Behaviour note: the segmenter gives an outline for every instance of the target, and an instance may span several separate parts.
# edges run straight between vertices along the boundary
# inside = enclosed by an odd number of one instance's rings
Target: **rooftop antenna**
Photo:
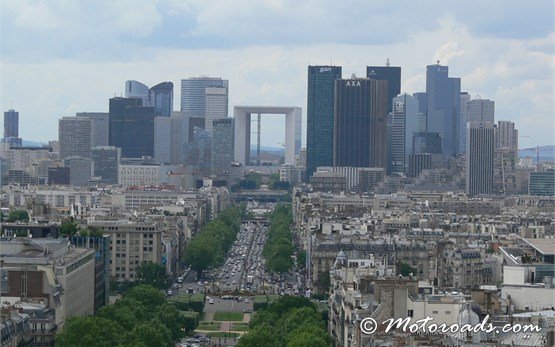
[[[390,60],[388,57],[386,60],[386,67],[389,67],[390,65]]]
[[[438,60],[436,61],[437,65],[440,65],[440,60]]]

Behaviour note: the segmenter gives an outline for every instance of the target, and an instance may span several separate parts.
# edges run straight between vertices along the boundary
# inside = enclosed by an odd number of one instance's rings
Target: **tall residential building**
[[[149,87],[144,84],[140,82],[133,80],[129,80],[125,82],[125,95],[124,93],[125,98],[137,98],[141,99],[141,105],[145,106],[149,106]]]
[[[515,156],[515,160],[518,161],[518,131],[515,127],[515,123],[508,121],[499,121],[495,129],[495,148],[510,148],[514,152]]]
[[[495,148],[494,153],[494,194],[507,195],[517,194],[516,158],[513,149],[506,147]]]
[[[468,117],[467,122],[473,122],[471,121],[482,122],[494,122],[494,113],[495,105],[494,101],[487,99],[476,99],[470,100],[467,104],[467,113]]]
[[[400,94],[401,90],[401,67],[388,66],[367,66],[367,78],[379,80],[387,80],[387,113],[392,112],[392,100]]]
[[[13,109],[4,112],[4,139],[13,138],[19,138],[19,113]]]
[[[93,173],[94,177],[100,178],[100,182],[107,184],[118,184],[118,168],[121,158],[121,149],[113,146],[92,147]]]
[[[206,87],[205,90],[205,128],[208,132],[212,132],[213,121],[226,118],[228,115],[228,93],[227,88]]]
[[[219,178],[227,178],[229,171],[234,158],[234,125],[234,119],[230,118],[226,118],[224,119],[218,119],[213,121],[212,140],[212,153],[211,157],[212,163],[212,173]]]
[[[228,99],[227,99],[229,88],[229,81],[220,78],[202,77],[193,77],[181,80],[181,111],[185,112],[188,116],[195,117],[206,117],[206,88],[224,88],[226,91],[225,109],[228,110]]]
[[[439,65],[439,64],[427,66],[426,78],[427,110],[427,132],[434,132],[439,133],[442,141],[442,154],[446,157],[452,157],[459,154],[460,130],[461,132],[460,121],[461,114],[460,107],[460,96],[461,82],[460,78],[452,78],[448,77],[448,67]]]
[[[469,120],[468,115],[468,104],[472,98],[468,92],[461,92],[460,95],[461,113],[460,126],[460,130],[459,149],[460,153],[464,153],[466,150],[466,127]]]
[[[153,156],[154,152],[154,107],[143,107],[141,99],[135,98],[126,98],[116,97],[110,99],[109,106],[109,118],[110,122],[109,137],[109,145],[121,148],[123,157],[128,158],[140,158],[144,156]]]
[[[162,82],[150,88],[148,102],[147,106],[153,107],[156,116],[169,117],[172,115],[173,109],[173,88],[174,86],[172,82]]]
[[[380,167],[386,169],[387,165],[387,136],[387,81],[364,78],[358,79],[340,79],[335,81],[334,124],[334,138],[333,165],[349,167]]]
[[[59,151],[60,159],[64,159],[71,156],[79,156],[83,158],[91,158],[92,136],[92,119],[85,117],[64,117],[59,120],[59,127],[58,131],[59,141]]]
[[[315,172],[317,167],[322,166],[329,166],[333,165],[333,147],[334,125],[334,88],[336,79],[341,79],[342,69],[340,66],[308,66],[307,109],[307,136],[306,159],[306,174],[308,178]]]
[[[92,119],[92,143],[92,147],[103,146],[108,146],[109,140],[109,113],[103,112],[81,112],[76,114],[77,117],[86,117]]]
[[[413,140],[413,135],[419,131],[419,120],[418,115],[419,113],[418,102],[415,98],[408,94],[402,94],[392,99],[393,110],[392,113],[391,134],[390,145],[391,173],[404,173],[408,171],[408,160],[409,156],[412,152]]]
[[[494,160],[494,126],[492,122],[469,122],[467,129],[466,169],[466,192],[469,196],[473,196],[481,194],[493,194]]]

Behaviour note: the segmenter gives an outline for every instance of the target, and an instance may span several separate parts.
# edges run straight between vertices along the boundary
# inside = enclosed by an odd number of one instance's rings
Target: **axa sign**
[[[345,82],[345,86],[350,87],[360,87],[361,85],[360,81],[354,80],[348,80]]]
[[[331,71],[331,67],[321,67],[319,71],[320,73],[327,72]]]

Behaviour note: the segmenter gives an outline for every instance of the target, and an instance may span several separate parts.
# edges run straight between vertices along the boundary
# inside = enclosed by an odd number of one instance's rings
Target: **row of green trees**
[[[57,346],[96,346],[145,347],[172,346],[188,332],[183,327],[188,326],[187,315],[166,301],[164,294],[158,289],[145,285],[138,285],[128,290],[122,298],[112,305],[106,306],[100,309],[96,316],[74,317],[68,320],[63,330],[56,338]]]
[[[321,347],[330,346],[331,340],[326,329],[326,324],[323,313],[319,312],[314,304],[304,297],[284,296],[267,308],[257,311],[250,323],[250,329],[248,333],[241,337],[237,346],[240,347],[257,347],[261,346],[270,347]]]
[[[231,247],[240,229],[241,221],[245,214],[246,207],[243,205],[228,208],[220,213],[217,218],[207,224],[186,247],[184,257],[186,263],[190,265],[192,269],[196,271],[198,280],[201,276],[203,271],[209,267],[221,265],[225,261],[225,256]]]
[[[271,271],[280,273],[284,273],[290,270],[293,265],[293,261],[291,257],[294,253],[294,246],[292,240],[291,224],[293,222],[291,206],[289,205],[280,204],[275,207],[269,217],[270,223],[268,231],[268,238],[263,250],[263,254],[266,260],[266,266]]]

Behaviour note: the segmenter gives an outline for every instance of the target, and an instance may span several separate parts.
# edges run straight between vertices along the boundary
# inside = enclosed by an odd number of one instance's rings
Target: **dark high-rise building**
[[[19,138],[19,113],[13,109],[4,112],[4,139],[13,138]]]
[[[409,162],[409,156],[412,152],[413,140],[413,134],[418,133],[419,129],[419,119],[418,102],[415,98],[408,94],[402,94],[392,99],[394,109],[391,113],[392,120],[390,130],[390,137],[388,151],[390,158],[389,162],[390,166],[390,173],[396,173],[401,174],[408,172]]]
[[[388,82],[387,87],[387,113],[392,112],[392,99],[396,97],[400,94],[401,88],[401,67],[385,66],[367,66],[367,78],[379,80],[385,80]]]
[[[467,127],[466,172],[466,192],[469,196],[473,196],[481,194],[493,194],[494,162],[494,127],[492,122],[469,122]]]
[[[48,168],[48,184],[51,185],[69,185],[70,183],[70,168],[68,167],[52,167]]]
[[[153,156],[154,152],[154,107],[143,107],[141,99],[135,98],[126,98],[116,97],[110,99],[109,106],[110,129],[109,130],[109,145],[122,148],[122,157],[129,158],[139,158],[145,156]]]
[[[121,158],[121,149],[116,147],[109,146],[93,147],[92,149],[93,171],[93,176],[100,178],[101,183],[112,184],[118,184],[118,168]]]
[[[149,102],[148,106],[154,107],[155,116],[171,117],[173,110],[173,88],[174,86],[172,82],[162,82],[150,88],[149,93]]]
[[[441,136],[437,133],[418,132],[413,134],[413,138],[412,151],[414,153],[423,153],[440,154],[442,153],[441,148],[442,143],[441,142]]]
[[[211,157],[212,161],[212,173],[219,178],[227,178],[234,156],[234,140],[233,118],[225,118],[221,119],[213,120],[212,133],[212,153]]]
[[[427,126],[426,122],[427,108],[427,94],[424,92],[416,92],[418,93],[413,93],[413,97],[418,101],[419,108],[418,113],[419,111],[419,128],[421,132],[426,132]]]
[[[417,153],[409,155],[409,164],[408,177],[418,177],[423,170],[430,169],[432,168],[432,154],[428,153]]]
[[[333,166],[334,107],[334,95],[335,79],[341,79],[342,68],[338,66],[308,66],[307,125],[306,174],[308,178],[315,172],[317,167],[322,166]]]
[[[459,143],[460,145],[461,119],[461,108],[460,110],[461,100],[460,94],[461,88],[461,82],[460,78],[452,78],[448,77],[448,67],[437,64],[427,66],[426,79],[427,109],[427,132],[434,132],[439,133],[442,141],[442,154],[446,157],[452,157],[460,153]]]
[[[387,165],[387,135],[387,81],[362,78],[360,79],[343,79],[335,81],[334,124],[334,140],[333,165],[349,167],[380,167],[386,169]]]

